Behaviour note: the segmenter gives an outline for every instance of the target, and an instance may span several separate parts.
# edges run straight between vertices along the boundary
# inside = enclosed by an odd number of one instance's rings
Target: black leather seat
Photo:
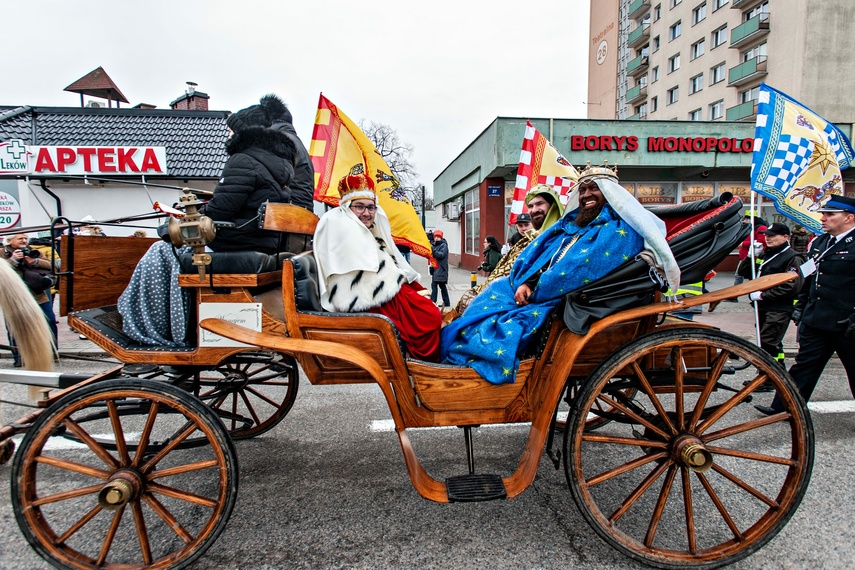
[[[284,259],[290,258],[294,254],[287,252],[276,254],[269,254],[253,251],[242,251],[238,252],[210,252],[212,261],[207,270],[214,274],[258,274],[280,270]],[[192,263],[192,252],[183,252],[179,257],[181,273],[194,273],[198,270]]]

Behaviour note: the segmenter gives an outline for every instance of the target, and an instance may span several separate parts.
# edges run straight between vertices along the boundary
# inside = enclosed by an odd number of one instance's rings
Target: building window
[[[658,52],[658,51],[660,47],[660,37],[656,35],[653,39],[652,44],[652,52],[654,53]]]
[[[635,114],[639,116],[639,118],[644,118],[646,117],[648,112],[647,109],[647,104],[646,102],[634,107],[635,108]]]
[[[751,9],[743,13],[742,17],[742,21],[745,22],[753,18],[762,14],[769,14],[769,1],[764,1]]]
[[[680,67],[680,54],[677,54],[668,59],[668,72],[669,74],[679,69]]]
[[[701,121],[702,119],[702,110],[699,108],[689,112],[688,119],[688,120],[693,121]]]
[[[739,103],[746,103],[750,101],[756,101],[759,96],[760,86],[755,86],[755,87],[739,92],[738,97]]]
[[[656,112],[658,108],[658,96],[655,96],[651,98],[650,103],[650,112]]]
[[[690,95],[703,90],[703,74],[699,74],[691,78],[689,84],[689,93]]]
[[[464,222],[465,228],[464,249],[465,253],[475,255],[480,255],[481,251],[480,224],[480,213],[479,192],[478,187],[468,191],[464,195]]]
[[[672,41],[681,36],[681,21],[678,21],[669,28],[669,41]]]
[[[724,103],[722,99],[709,105],[709,120],[716,120],[722,118],[724,113]]]
[[[654,83],[658,81],[659,77],[659,67],[657,66],[651,69],[651,83]]]
[[[678,5],[683,1],[681,0],[670,0],[670,8],[673,8]]]
[[[755,58],[759,58],[760,61],[765,60],[766,54],[766,42],[765,42],[741,53],[740,62],[746,62]]]
[[[648,84],[648,78],[647,74],[644,74],[636,80],[636,84],[637,86],[646,87]]]
[[[658,4],[654,7],[653,12],[653,22],[654,22],[658,21],[661,17],[661,4]]]
[[[666,102],[667,106],[677,102],[679,97],[679,87],[675,86],[667,91]]]
[[[726,42],[727,40],[727,25],[725,25],[715,30],[711,34],[711,50]]]
[[[710,69],[710,79],[709,84],[712,85],[720,82],[726,79],[726,64],[727,63],[723,62]]]
[[[706,17],[706,10],[707,6],[705,1],[692,10],[692,24],[693,26],[704,20]]]
[[[705,39],[702,39],[695,43],[691,45],[691,55],[690,60],[694,60],[703,55],[705,51]]]
[[[716,11],[727,4],[728,4],[728,0],[713,0],[713,11]]]

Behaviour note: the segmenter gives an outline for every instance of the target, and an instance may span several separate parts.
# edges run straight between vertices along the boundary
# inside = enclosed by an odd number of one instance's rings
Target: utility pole
[[[426,206],[425,187],[422,183],[421,188],[421,217],[422,227],[425,228],[425,210]]]

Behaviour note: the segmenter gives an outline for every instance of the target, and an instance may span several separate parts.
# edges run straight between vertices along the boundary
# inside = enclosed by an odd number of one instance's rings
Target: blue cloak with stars
[[[497,384],[514,382],[520,355],[545,324],[551,312],[560,302],[564,295],[607,274],[644,249],[644,239],[606,204],[598,216],[585,227],[577,227],[574,222],[578,210],[574,210],[549,228],[521,252],[508,276],[495,281],[473,300],[462,316],[441,330],[441,358],[451,364],[470,366],[487,381]],[[518,287],[537,273],[541,268],[545,268],[525,306],[516,306],[514,294]]]

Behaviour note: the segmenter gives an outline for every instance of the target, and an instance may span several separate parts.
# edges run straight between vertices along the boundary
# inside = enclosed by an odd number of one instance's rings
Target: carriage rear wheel
[[[201,556],[223,531],[236,500],[238,468],[233,444],[217,415],[193,396],[176,387],[159,382],[134,379],[116,379],[86,386],[71,392],[47,409],[29,429],[13,462],[12,499],[16,520],[28,542],[40,556],[57,567],[78,569],[125,568],[183,568]],[[144,401],[147,413],[122,413],[129,401],[135,412]],[[106,418],[93,420],[92,409],[107,409]],[[189,449],[180,444],[191,437],[197,442]],[[98,441],[111,441],[113,452]]]
[[[289,412],[296,398],[298,388],[299,376],[296,362],[293,357],[271,352],[248,352],[234,355],[212,370],[200,372],[197,396],[217,411],[233,439],[238,440],[251,438],[263,434],[277,425]]]
[[[807,409],[788,375],[769,355],[738,337],[715,330],[691,328],[654,332],[621,348],[598,366],[576,399],[564,437],[565,473],[576,504],[597,533],[615,548],[640,561],[663,568],[716,567],[737,561],[760,549],[780,531],[794,513],[806,491],[812,466],[814,435]],[[738,405],[758,396],[771,399],[772,395],[753,393],[766,380],[771,381],[784,402],[784,412],[770,417],[762,416],[750,406]],[[594,433],[588,431],[589,414],[608,409],[611,422]],[[619,398],[629,383],[638,390],[632,402]]]

